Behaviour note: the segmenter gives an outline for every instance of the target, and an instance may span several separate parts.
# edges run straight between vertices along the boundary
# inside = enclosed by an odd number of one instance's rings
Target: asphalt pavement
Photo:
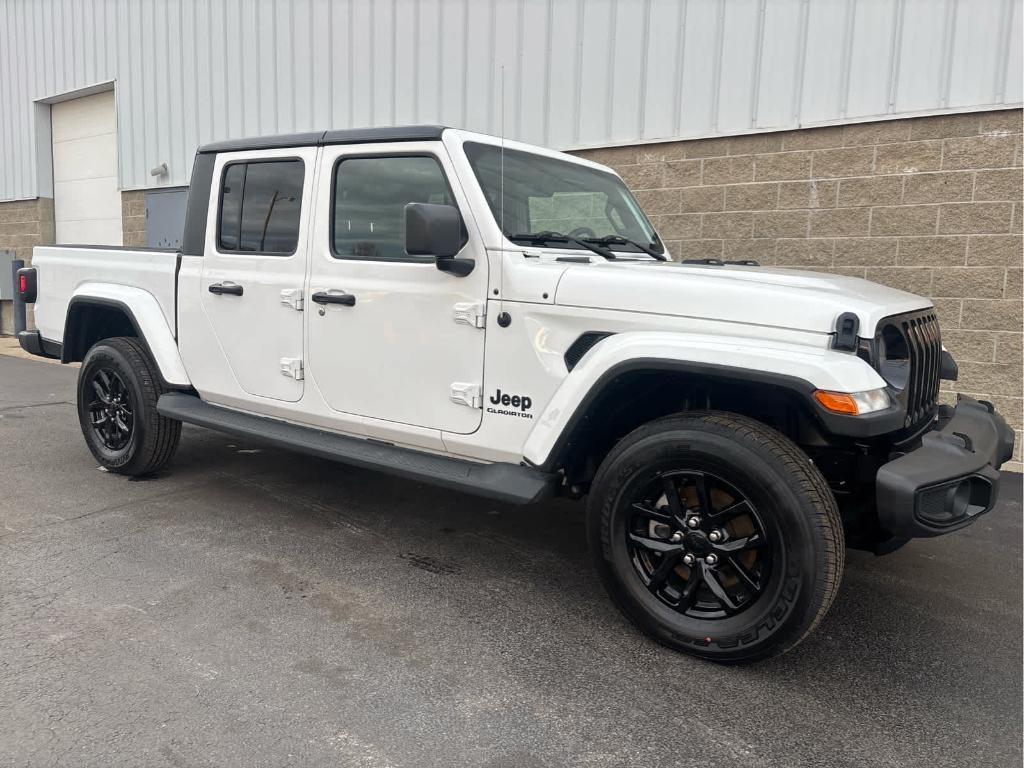
[[[911,544],[886,558],[851,551],[837,602],[819,630],[790,655],[752,667],[724,668],[669,651],[645,639],[615,611],[596,580],[585,551],[582,505],[562,500],[523,510],[186,427],[175,462],[157,478],[137,482],[99,470],[81,438],[74,406],[74,368],[0,356],[0,766],[311,766],[531,768],[573,766],[1017,766],[1021,765],[1022,577],[1021,476],[1009,474],[1000,506],[966,532]]]

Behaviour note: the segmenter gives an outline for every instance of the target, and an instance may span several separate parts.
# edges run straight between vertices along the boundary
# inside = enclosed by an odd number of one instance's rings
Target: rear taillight
[[[35,268],[21,268],[17,273],[18,279],[18,290],[20,299],[26,303],[35,303],[37,296],[37,273]]]

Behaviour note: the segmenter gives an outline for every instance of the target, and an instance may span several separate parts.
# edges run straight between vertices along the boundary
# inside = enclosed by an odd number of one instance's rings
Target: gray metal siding
[[[436,122],[505,135],[562,149],[771,130],[930,112],[1020,105],[1022,101],[1022,0],[490,0],[221,0],[0,0],[0,200],[33,197],[48,186],[38,165],[36,122],[48,114],[32,102],[105,81],[116,80],[121,180],[123,188],[187,185],[196,145],[228,138],[315,129]],[[155,180],[148,171],[167,161],[170,175]]]

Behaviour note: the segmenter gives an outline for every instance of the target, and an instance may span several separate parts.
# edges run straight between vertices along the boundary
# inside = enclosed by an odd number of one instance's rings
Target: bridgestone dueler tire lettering
[[[681,414],[659,419],[635,430],[616,445],[600,466],[589,494],[587,516],[588,543],[595,566],[610,596],[628,618],[659,643],[696,656],[728,663],[746,663],[778,655],[792,649],[819,624],[835,598],[841,580],[845,554],[842,525],[835,499],[820,471],[796,445],[779,433],[747,417],[714,411]],[[648,478],[674,470],[710,471],[745,492],[774,531],[772,584],[749,609],[719,621],[700,619],[677,613],[651,594],[633,567],[625,537],[632,491]]]
[[[132,337],[116,337],[102,340],[93,346],[86,355],[79,374],[77,393],[78,409],[81,428],[89,449],[100,464],[111,472],[131,476],[146,475],[157,471],[173,457],[180,439],[181,422],[161,416],[157,411],[156,404],[159,397],[164,391],[154,362],[140,341]],[[128,443],[122,450],[112,451],[105,447],[95,434],[90,423],[88,407],[92,377],[98,368],[113,368],[128,386],[134,417],[133,433]]]

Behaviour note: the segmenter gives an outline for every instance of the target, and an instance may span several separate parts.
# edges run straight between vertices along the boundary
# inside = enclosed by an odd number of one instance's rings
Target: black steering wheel
[[[592,238],[596,238],[596,233],[591,227],[581,226],[570,231],[567,236],[571,238],[580,239],[584,237]]]

